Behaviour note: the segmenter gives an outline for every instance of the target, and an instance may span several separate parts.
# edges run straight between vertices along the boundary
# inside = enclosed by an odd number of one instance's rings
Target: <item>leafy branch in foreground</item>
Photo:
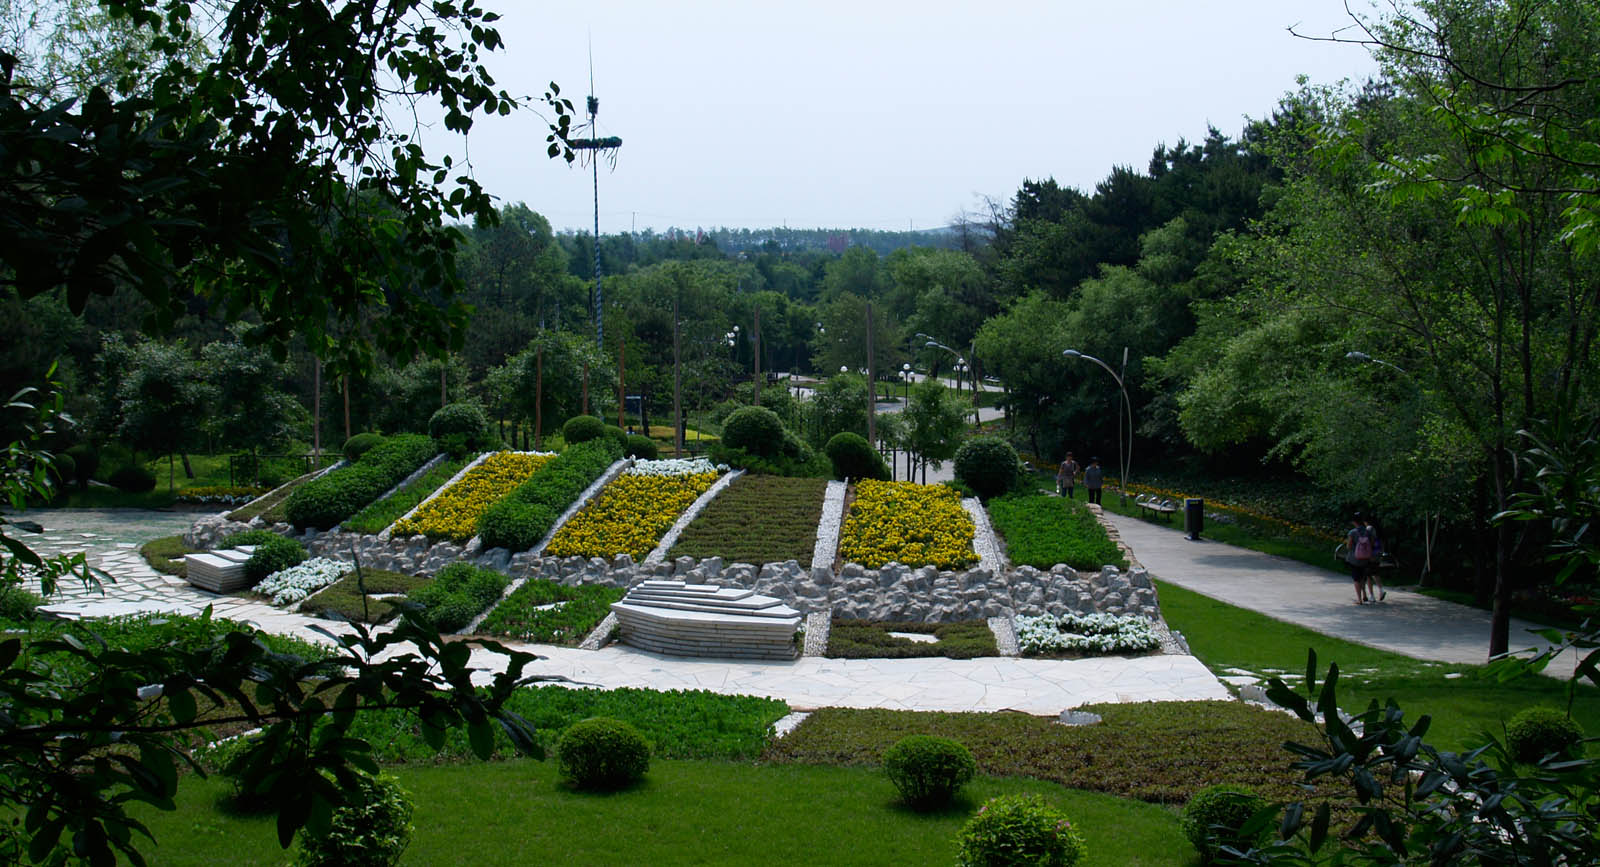
[[[265,728],[232,763],[242,791],[261,799],[276,813],[279,842],[287,847],[299,829],[326,830],[332,815],[376,768],[370,744],[347,733],[358,711],[400,708],[416,715],[428,744],[441,745],[447,729],[465,727],[473,753],[486,758],[494,748],[496,727],[505,733],[519,753],[543,757],[530,722],[503,706],[517,688],[550,678],[522,674],[535,656],[488,641],[447,641],[414,611],[407,610],[392,631],[377,633],[357,623],[340,636],[325,632],[338,649],[334,658],[312,661],[271,651],[258,633],[233,632],[199,651],[168,647],[137,651],[109,649],[90,632],[35,644],[27,655],[19,638],[0,643],[0,801],[20,813],[29,856],[36,862],[49,858],[67,837],[73,854],[95,864],[144,863],[135,834],[151,839],[148,829],[126,811],[133,801],[173,810],[181,766],[205,773],[190,755],[211,726],[236,722]],[[79,657],[93,674],[74,683],[26,660],[50,653]],[[484,686],[475,686],[470,659],[474,646],[505,656],[507,665]]]

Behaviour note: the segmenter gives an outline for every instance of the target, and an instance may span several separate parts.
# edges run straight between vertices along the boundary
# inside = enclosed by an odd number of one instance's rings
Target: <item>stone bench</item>
[[[794,637],[801,621],[801,614],[778,599],[744,589],[668,580],[647,580],[635,585],[622,600],[609,606],[617,617],[621,642],[640,649],[672,655],[764,659],[793,659],[796,655]]]

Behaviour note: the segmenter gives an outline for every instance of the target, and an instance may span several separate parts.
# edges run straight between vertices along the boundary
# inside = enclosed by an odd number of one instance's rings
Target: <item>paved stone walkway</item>
[[[1352,581],[1347,573],[1317,568],[1291,559],[1247,550],[1210,540],[1188,541],[1181,530],[1145,519],[1105,513],[1141,563],[1157,578],[1233,605],[1354,642],[1424,660],[1461,664],[1486,663],[1491,620],[1489,612],[1392,587],[1384,602],[1357,606]],[[1515,618],[1511,620],[1511,648],[1548,647],[1550,643],[1528,631],[1539,626]],[[1546,673],[1564,678],[1571,675],[1577,659],[1570,651],[1553,661]]]
[[[695,689],[781,698],[797,708],[830,706],[949,711],[1019,711],[1046,716],[1089,703],[1230,699],[1229,691],[1195,657],[1170,655],[1135,658],[1107,657],[1080,660],[982,659],[835,660],[810,657],[787,662],[733,661],[670,657],[613,645],[599,651],[506,642],[544,657],[527,669],[530,674],[556,675],[593,686]],[[316,627],[337,631],[337,625],[277,609],[260,600],[208,593],[152,570],[137,552],[137,542],[183,532],[197,515],[190,513],[157,513],[132,510],[42,510],[24,516],[46,526],[45,535],[28,537],[38,550],[59,553],[87,551],[92,562],[118,579],[99,592],[66,586],[48,609],[78,616],[106,616],[150,611],[195,614],[211,604],[216,616],[254,623],[265,630],[325,641]],[[479,651],[473,655],[487,682],[504,658]]]

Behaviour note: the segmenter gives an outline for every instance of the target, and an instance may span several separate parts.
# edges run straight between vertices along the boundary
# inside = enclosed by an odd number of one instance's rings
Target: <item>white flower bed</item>
[[[671,476],[715,472],[727,469],[713,465],[707,458],[687,459],[638,460],[624,472],[628,475],[653,476]]]
[[[1156,649],[1160,643],[1152,621],[1139,616],[1098,613],[1088,615],[1070,614],[1064,615],[1018,616],[1015,621],[1019,651],[1024,655],[1061,651],[1079,651],[1097,653],[1139,652]]]
[[[302,601],[314,592],[335,582],[350,570],[349,564],[325,558],[312,558],[292,567],[273,573],[253,588],[258,593],[269,596],[273,604],[281,606]]]

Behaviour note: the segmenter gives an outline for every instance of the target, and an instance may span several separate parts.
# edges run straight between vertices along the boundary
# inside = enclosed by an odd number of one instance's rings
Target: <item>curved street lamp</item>
[[[1101,360],[1074,349],[1065,349],[1062,354],[1067,357],[1087,360],[1098,365],[1114,378],[1119,388],[1126,416],[1127,433],[1125,450],[1121,433],[1123,419],[1119,415],[1119,449],[1122,467],[1122,476],[1120,488],[1120,500],[1125,506],[1127,499],[1128,476],[1130,471],[1133,422],[1130,399],[1121,376]]]
[[[1344,355],[1346,359],[1360,362],[1377,364],[1389,367],[1402,374],[1409,375],[1408,372],[1398,366],[1386,361],[1375,358],[1364,352],[1353,350]]]

